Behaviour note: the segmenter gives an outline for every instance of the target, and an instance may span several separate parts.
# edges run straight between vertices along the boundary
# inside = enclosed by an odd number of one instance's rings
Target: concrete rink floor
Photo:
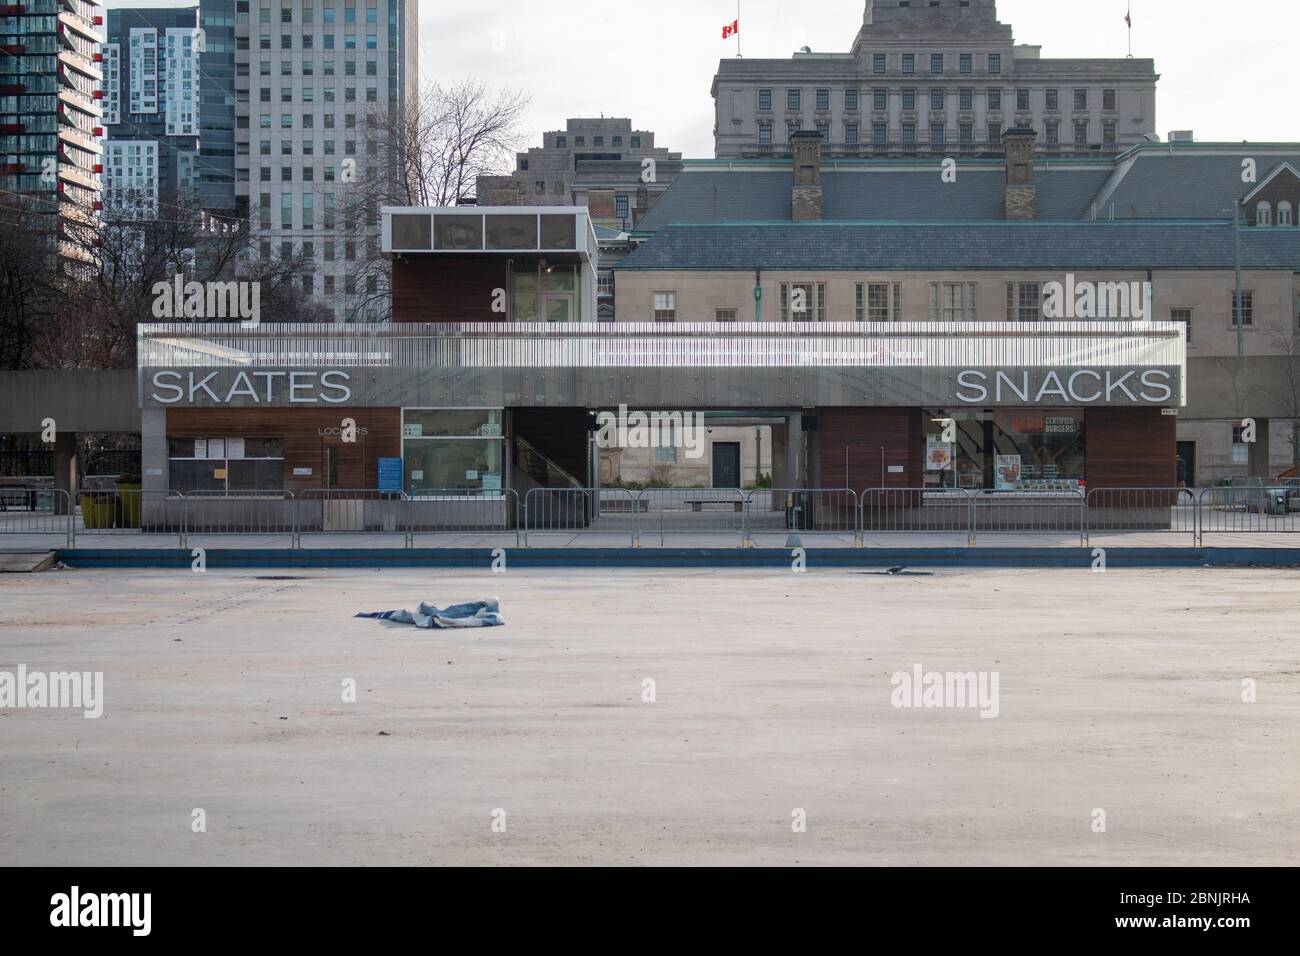
[[[0,708],[0,865],[453,864],[1283,865],[1300,861],[1300,593],[1295,572],[1264,570],[941,570],[922,578],[812,569],[806,575],[780,571],[421,570],[252,572],[63,571],[0,577],[0,671],[102,670],[105,714],[97,721],[70,710]],[[984,720],[974,708],[907,709],[891,706],[891,674],[923,670],[998,673],[998,717]],[[445,602],[500,596],[506,628],[429,632],[350,617],[355,611],[411,607],[420,599]],[[1257,681],[1255,703],[1242,702],[1242,679]],[[356,680],[356,703],[342,702],[343,680]],[[207,832],[192,832],[193,810],[204,811]],[[795,810],[804,811],[807,832],[792,832]],[[642,702],[644,680],[654,680],[655,702]],[[1105,832],[1094,832],[1095,809],[1105,811]],[[505,833],[492,830],[497,810],[504,810]]]

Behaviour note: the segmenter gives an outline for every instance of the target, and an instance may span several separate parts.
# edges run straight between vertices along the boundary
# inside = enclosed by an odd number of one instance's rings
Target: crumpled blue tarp
[[[500,613],[499,599],[494,598],[451,606],[442,609],[424,602],[420,602],[417,613],[405,610],[358,613],[355,617],[385,620],[427,629],[464,628],[500,626],[506,624]]]

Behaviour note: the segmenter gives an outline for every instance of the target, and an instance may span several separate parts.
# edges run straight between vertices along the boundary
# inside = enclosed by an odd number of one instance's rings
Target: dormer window
[[[1266,201],[1260,201],[1256,207],[1256,226],[1272,226],[1271,204]]]
[[[1290,227],[1293,223],[1293,209],[1292,204],[1288,201],[1283,200],[1278,203],[1277,212],[1277,225]]]

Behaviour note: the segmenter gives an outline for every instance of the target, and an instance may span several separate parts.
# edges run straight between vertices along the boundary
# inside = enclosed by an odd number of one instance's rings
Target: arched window
[[[1284,200],[1279,202],[1277,210],[1277,224],[1280,226],[1290,226],[1293,224],[1292,211],[1292,206],[1290,202]]]
[[[1271,215],[1271,205],[1266,201],[1262,201],[1257,204],[1256,211],[1256,226],[1269,226],[1272,224]]]

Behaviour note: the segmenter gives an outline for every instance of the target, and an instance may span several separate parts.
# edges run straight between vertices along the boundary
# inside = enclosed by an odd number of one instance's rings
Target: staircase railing
[[[522,437],[517,435],[514,437],[515,449],[515,466],[528,474],[544,487],[562,487],[583,488],[584,484]]]

